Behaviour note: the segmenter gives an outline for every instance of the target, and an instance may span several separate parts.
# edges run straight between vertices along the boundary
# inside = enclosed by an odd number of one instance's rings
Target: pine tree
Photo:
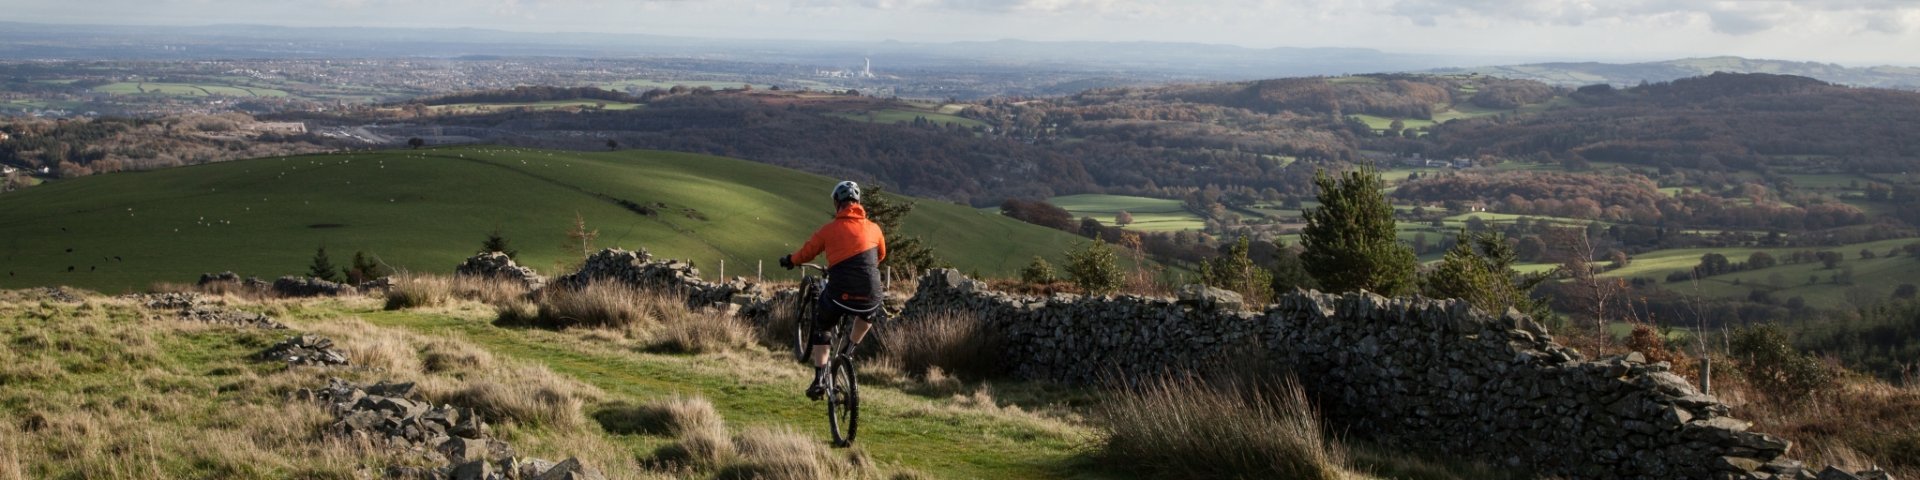
[[[1324,289],[1333,293],[1366,290],[1383,295],[1396,296],[1412,293],[1416,285],[1414,273],[1416,258],[1410,249],[1398,243],[1392,207],[1379,191],[1386,186],[1375,170],[1367,166],[1335,176],[1319,172],[1315,179],[1321,206],[1306,211],[1306,224],[1300,239],[1305,250],[1301,258],[1306,269]]]
[[[340,280],[338,271],[331,262],[324,246],[319,246],[310,265],[308,276],[318,279],[336,282]]]
[[[1299,250],[1283,241],[1278,241],[1276,245],[1272,275],[1271,289],[1276,294],[1289,292],[1297,288],[1304,289],[1312,289],[1319,288],[1318,284],[1305,268],[1300,256]]]
[[[488,233],[487,237],[483,242],[482,248],[478,253],[499,252],[505,254],[511,259],[517,259],[517,249],[512,248],[509,240],[503,237],[497,228]]]
[[[362,251],[356,251],[349,267],[343,270],[344,275],[350,283],[357,284],[385,276],[390,275],[389,271],[376,260]]]
[[[915,208],[915,203],[885,192],[883,187],[875,185],[863,193],[861,203],[869,219],[881,227],[886,243],[887,256],[879,267],[899,269],[904,274],[911,276],[931,269],[946,267],[950,265],[936,256],[933,249],[917,236],[909,236],[897,231],[904,219]]]
[[[1234,291],[1241,294],[1247,302],[1256,304],[1265,303],[1272,295],[1272,276],[1270,272],[1256,265],[1249,256],[1250,240],[1242,235],[1235,244],[1229,245],[1226,252],[1202,265],[1202,282],[1207,285]]]
[[[1554,314],[1545,301],[1530,297],[1529,292],[1558,271],[1523,275],[1511,268],[1517,261],[1516,251],[1499,233],[1473,233],[1463,231],[1454,246],[1445,255],[1442,260],[1426,277],[1422,287],[1424,295],[1435,298],[1456,298],[1464,300],[1485,311],[1496,314],[1504,313],[1510,307],[1532,316],[1537,320],[1548,321]]]

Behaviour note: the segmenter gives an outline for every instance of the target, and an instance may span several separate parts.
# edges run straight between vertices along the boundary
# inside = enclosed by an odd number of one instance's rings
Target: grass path
[[[424,334],[460,338],[502,355],[543,364],[557,372],[599,387],[618,400],[639,401],[670,394],[692,394],[707,397],[732,425],[790,426],[825,440],[824,409],[817,403],[805,401],[797,394],[802,369],[781,364],[767,353],[750,353],[749,363],[773,372],[741,371],[723,364],[728,360],[709,357],[645,354],[596,345],[562,333],[497,327],[482,321],[435,313],[366,311],[353,313],[376,325],[409,329]],[[863,418],[859,446],[881,462],[906,466],[942,478],[1068,478],[1086,466],[1082,452],[1087,437],[1074,426],[1065,432],[1037,421],[980,410],[954,409],[936,400],[892,389],[863,386]],[[650,439],[622,438],[639,450],[656,443]]]

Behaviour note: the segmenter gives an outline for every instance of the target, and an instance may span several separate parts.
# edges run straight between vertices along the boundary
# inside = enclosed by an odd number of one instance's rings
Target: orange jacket
[[[850,302],[855,305],[870,303],[877,299],[882,287],[878,266],[885,258],[886,252],[883,235],[879,226],[868,219],[864,209],[859,203],[852,203],[837,212],[834,219],[815,232],[789,259],[796,264],[808,262],[822,253],[826,253],[828,287],[822,298]]]
[[[834,219],[815,232],[790,258],[796,264],[809,262],[822,253],[826,253],[826,259],[829,269],[869,250],[875,250],[874,266],[885,259],[886,254],[883,234],[879,226],[869,220],[863,207],[857,203],[852,203],[836,213]]]

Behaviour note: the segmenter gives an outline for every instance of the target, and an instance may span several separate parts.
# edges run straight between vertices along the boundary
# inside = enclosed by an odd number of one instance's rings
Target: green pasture
[[[1920,240],[1907,238],[1828,247],[1804,248],[1710,248],[1662,250],[1635,255],[1628,267],[1608,272],[1607,277],[1651,277],[1668,289],[1683,293],[1696,293],[1710,297],[1746,298],[1753,289],[1768,290],[1778,302],[1797,296],[1804,298],[1810,306],[1829,308],[1849,306],[1849,295],[1859,298],[1886,299],[1898,285],[1905,283],[1920,284],[1920,258],[1905,256],[1885,257],[1886,252]],[[1698,282],[1665,283],[1668,273],[1687,271],[1699,263],[1700,257],[1708,253],[1720,253],[1733,263],[1743,262],[1755,251],[1765,251],[1782,263],[1774,267],[1701,278]],[[1837,251],[1847,258],[1834,269],[1826,269],[1818,261],[1787,265],[1784,259],[1796,250]],[[1854,279],[1853,285],[1837,285],[1830,282],[1831,276],[1845,268],[1852,268]],[[1873,259],[1861,259],[1857,253],[1865,247],[1877,256]],[[1809,276],[1817,277],[1817,283],[1809,284]]]
[[[473,112],[516,109],[547,110],[578,107],[583,108],[603,108],[607,110],[630,110],[643,107],[643,104],[587,99],[573,99],[569,100],[556,100],[536,102],[472,103],[438,105],[430,107],[434,111]]]
[[[944,113],[940,113],[936,110],[930,111],[908,109],[891,108],[879,110],[834,112],[827,114],[832,116],[875,123],[909,123],[919,116],[942,126],[951,123],[970,128],[978,126],[986,126],[983,122],[972,119]]]
[[[706,87],[717,90],[726,89],[737,89],[748,85],[757,90],[769,89],[772,85],[764,84],[754,84],[750,82],[729,81],[691,80],[628,79],[619,81],[600,83],[595,86],[615,90],[623,90],[629,87],[633,87],[641,90],[662,89],[669,89],[675,86],[682,86],[690,88]]]
[[[210,96],[215,95],[245,97],[284,97],[288,95],[286,91],[277,89],[258,87],[247,87],[211,84],[185,83],[129,82],[120,82],[93,88],[94,91],[111,94],[132,95],[181,96]]]
[[[1150,232],[1166,232],[1184,230],[1199,230],[1205,227],[1205,220],[1181,207],[1183,202],[1176,200],[1117,195],[1091,194],[1056,196],[1047,201],[1070,212],[1076,217],[1092,217],[1108,225],[1113,225],[1116,214],[1122,211],[1128,212],[1134,219],[1134,223],[1127,225],[1126,229]]]
[[[144,172],[107,174],[55,182],[0,197],[0,262],[10,274],[0,278],[0,288],[63,284],[114,292],[145,287],[156,281],[192,282],[200,273],[228,270],[265,277],[305,272],[316,247],[326,245],[336,265],[344,265],[356,251],[366,251],[395,268],[444,273],[473,252],[489,230],[498,229],[520,249],[522,263],[547,273],[560,273],[581,254],[562,245],[575,214],[599,232],[597,247],[645,248],[661,256],[693,260],[711,277],[724,259],[728,275],[751,275],[755,264],[791,251],[832,215],[826,196],[834,179],[736,159],[659,151],[570,152],[477,146],[255,159]],[[970,272],[1010,276],[1037,254],[1058,259],[1081,238],[958,205],[922,200],[900,233],[924,237],[941,257]],[[620,206],[620,199],[653,210],[651,217]]]

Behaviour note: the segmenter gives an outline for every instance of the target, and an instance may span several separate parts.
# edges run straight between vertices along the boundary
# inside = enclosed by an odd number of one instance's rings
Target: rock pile
[[[288,327],[263,314],[229,309],[209,300],[197,293],[159,293],[155,294],[139,294],[126,297],[134,299],[150,309],[175,311],[178,318],[189,321],[243,327],[270,329],[287,329]]]
[[[1801,463],[1782,458],[1791,443],[1774,436],[1747,431],[1749,423],[1729,417],[1727,406],[1693,389],[1665,363],[1646,363],[1636,356],[1587,361],[1580,353],[1558,344],[1533,320],[1515,311],[1493,316],[1462,302],[1418,298],[1390,299],[1370,294],[1329,295],[1306,290],[1284,295],[1260,313],[1231,308],[1238,299],[1202,288],[1183,290],[1180,300],[1131,296],[1086,298],[1070,295],[1031,297],[995,291],[952,270],[936,270],[924,276],[901,321],[911,321],[944,311],[973,311],[986,321],[985,330],[1005,339],[1002,356],[1016,374],[1030,378],[1085,383],[1115,374],[1138,378],[1163,372],[1225,366],[1250,367],[1245,359],[1258,358],[1294,372],[1332,421],[1382,444],[1494,461],[1548,475],[1575,478],[1815,478]]]
[[[431,469],[395,468],[388,472],[391,477],[442,480],[603,480],[605,476],[573,459],[557,463],[535,458],[519,458],[510,444],[492,437],[487,424],[471,409],[446,406],[435,407],[428,403],[409,398],[414,387],[412,383],[379,383],[367,386],[358,386],[336,378],[320,389],[303,389],[294,393],[295,398],[322,402],[328,405],[336,420],[329,427],[330,432],[365,445],[379,446],[397,453],[416,453],[446,460],[447,466]]]
[[[255,355],[258,360],[283,362],[292,365],[348,365],[348,359],[345,354],[335,349],[332,340],[323,337],[304,335],[299,335],[278,343]]]
[[[272,283],[271,290],[276,294],[283,297],[303,297],[336,296],[358,292],[354,286],[334,282],[311,277],[284,276]]]
[[[478,277],[511,280],[521,282],[528,290],[535,290],[544,286],[548,280],[530,268],[518,265],[505,253],[497,252],[486,252],[470,257],[456,267],[455,276],[474,276]]]
[[[217,286],[223,286],[238,287],[252,290],[265,291],[271,288],[272,284],[256,277],[242,277],[230,270],[217,273],[204,273],[195,285],[203,288]]]
[[[55,301],[66,303],[78,303],[83,300],[61,287],[46,287],[44,292],[47,297]]]
[[[608,281],[620,282],[634,287],[674,291],[684,295],[689,306],[697,308],[713,307],[722,309],[726,314],[740,314],[742,310],[753,309],[768,297],[763,287],[740,277],[724,283],[710,282],[699,278],[699,270],[689,263],[676,260],[653,261],[646,251],[630,251],[619,249],[606,249],[589,256],[579,271],[555,279],[551,285],[562,288],[580,288],[593,282]]]

